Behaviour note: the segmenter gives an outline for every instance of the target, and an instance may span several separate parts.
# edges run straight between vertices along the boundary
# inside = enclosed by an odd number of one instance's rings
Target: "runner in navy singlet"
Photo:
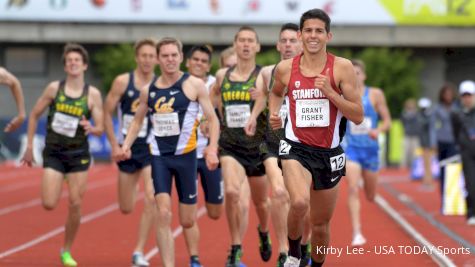
[[[156,41],[152,39],[143,39],[136,42],[135,47],[135,59],[137,66],[133,71],[119,75],[115,79],[105,101],[104,110],[105,127],[107,136],[111,146],[111,157],[116,162],[121,150],[120,146],[125,138],[128,129],[134,116],[139,103],[140,89],[154,81],[156,78],[154,72],[157,57],[155,45]],[[151,156],[149,144],[151,124],[150,118],[147,114],[137,138],[132,146],[132,157],[127,160],[117,162],[119,170],[118,185],[118,193],[119,207],[122,213],[127,214],[131,213],[134,208],[136,200],[139,178],[143,179],[145,195],[144,202],[144,207],[139,226],[139,230],[137,242],[132,257],[132,264],[138,266],[149,266],[148,262],[143,255],[144,247],[154,220],[155,207],[153,183],[151,177]],[[118,139],[115,135],[112,120],[112,116],[116,107],[119,120],[119,128]]]
[[[218,167],[217,146],[219,134],[219,122],[210,102],[205,85],[202,80],[180,71],[179,67],[183,59],[181,42],[174,38],[166,37],[160,40],[157,45],[158,62],[162,75],[151,85],[142,89],[140,96],[140,102],[123,144],[121,157],[130,158],[130,148],[139,133],[144,118],[150,109],[153,124],[152,155],[152,175],[158,212],[157,243],[161,253],[162,265],[166,267],[175,266],[174,239],[171,230],[171,186],[174,178],[179,200],[179,220],[182,228],[192,228],[196,219],[197,189],[196,185],[197,175],[197,162],[196,157],[198,118],[199,105],[201,106],[204,114],[208,118],[210,142],[204,151],[207,167],[212,170]]]

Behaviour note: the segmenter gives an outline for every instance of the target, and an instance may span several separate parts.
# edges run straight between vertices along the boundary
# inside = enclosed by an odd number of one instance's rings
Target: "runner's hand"
[[[254,136],[256,129],[256,123],[257,125],[256,119],[251,116],[250,116],[244,128],[246,135],[250,136]]]
[[[123,161],[131,158],[131,151],[129,147],[124,145],[123,144],[117,156],[117,161]]]
[[[118,145],[116,145],[111,148],[111,157],[113,161],[117,162],[121,161],[122,154],[122,150],[120,146]]]
[[[207,146],[204,151],[203,153],[206,161],[207,168],[210,170],[214,170],[217,168],[219,163],[218,154],[217,148],[209,146]]]
[[[377,139],[379,135],[379,130],[375,129],[371,129],[373,130],[370,130],[368,134],[371,139],[376,140],[377,140]]]
[[[315,79],[314,85],[316,89],[317,87],[327,98],[333,91],[334,93],[334,90],[331,85],[330,80],[330,70],[331,69],[327,68],[324,75],[319,73]]]
[[[4,129],[4,132],[12,132],[14,131],[21,126],[25,119],[25,117],[23,116],[16,116],[10,121]]]
[[[273,112],[269,117],[269,122],[271,126],[272,129],[276,130],[282,128],[282,122],[281,118],[278,113]]]
[[[32,148],[29,148],[27,147],[23,156],[21,160],[21,164],[24,165],[28,165],[26,166],[32,167],[33,163],[35,162],[33,153]]]
[[[252,100],[255,100],[260,97],[261,93],[260,91],[253,87],[249,89],[249,92]]]
[[[88,135],[92,130],[92,126],[89,120],[88,121],[84,115],[83,114],[81,121],[79,123],[83,128],[85,132],[85,135]]]

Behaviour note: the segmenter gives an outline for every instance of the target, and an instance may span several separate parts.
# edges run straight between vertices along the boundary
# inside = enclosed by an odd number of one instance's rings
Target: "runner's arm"
[[[16,130],[22,124],[26,117],[24,98],[22,88],[19,80],[12,74],[5,69],[0,67],[0,84],[4,84],[9,87],[15,100],[16,105],[18,113],[18,115],[11,120],[7,125],[4,130],[6,132],[10,132]]]
[[[387,132],[389,129],[391,125],[391,117],[387,104],[385,96],[382,90],[381,89],[377,89],[374,91],[376,95],[376,111],[380,117],[381,119],[381,123],[378,127],[378,131],[381,132]]]
[[[343,97],[331,87],[329,77],[329,70],[325,70],[325,75],[320,74],[316,80],[316,84],[319,78],[326,80],[321,84],[316,87],[320,88],[327,97],[342,113],[344,117],[356,124],[360,124],[363,120],[363,110],[360,93],[357,89],[356,82],[356,75],[352,64],[349,60],[341,58],[336,58],[335,60],[334,73],[335,81],[337,81],[337,85],[341,90]]]
[[[106,135],[113,149],[117,148],[119,145],[115,136],[113,121],[113,114],[121,98],[124,93],[126,87],[125,80],[127,78],[126,75],[119,75],[113,82],[111,88],[106,98],[104,106],[104,123]]]
[[[282,123],[279,114],[280,109],[284,100],[284,97],[286,93],[288,81],[284,81],[284,76],[286,69],[286,65],[281,62],[277,65],[272,79],[273,81],[271,85],[271,89],[269,93],[269,123],[273,129],[278,129],[282,127]]]
[[[133,120],[132,121],[127,133],[126,138],[123,143],[122,148],[123,151],[128,151],[135,140],[142,126],[143,121],[147,113],[148,109],[148,97],[149,87],[148,85],[140,90],[139,104]]]
[[[217,169],[219,163],[218,154],[218,150],[219,128],[219,121],[211,103],[204,83],[200,80],[196,80],[194,83],[194,86],[197,90],[197,99],[202,108],[204,116],[207,118],[209,130],[209,143],[204,152],[207,167],[211,170]]]
[[[99,90],[95,87],[90,86],[92,87],[89,93],[91,104],[91,115],[94,121],[94,125],[90,124],[89,120],[87,123],[89,127],[87,130],[87,133],[97,136],[99,136],[103,134],[104,130],[104,125],[103,106],[101,94]]]
[[[34,161],[32,150],[33,148],[33,142],[34,136],[36,132],[37,127],[38,119],[44,111],[53,101],[57,92],[59,84],[58,82],[51,82],[45,89],[42,95],[38,99],[30,114],[28,122],[27,133],[27,144],[25,152],[21,161],[29,166],[31,166]]]

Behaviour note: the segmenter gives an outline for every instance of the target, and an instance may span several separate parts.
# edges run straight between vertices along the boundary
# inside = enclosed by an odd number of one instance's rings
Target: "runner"
[[[227,267],[239,267],[242,254],[242,244],[241,227],[242,220],[240,203],[242,185],[247,179],[250,185],[252,198],[259,220],[258,230],[260,242],[260,252],[262,260],[269,261],[271,254],[271,246],[268,231],[270,204],[264,167],[260,158],[259,145],[263,142],[265,127],[265,115],[259,115],[256,133],[252,138],[245,135],[244,128],[254,104],[250,96],[250,88],[254,87],[260,68],[255,63],[256,54],[261,49],[255,29],[245,26],[239,29],[235,36],[234,47],[238,58],[237,66],[219,70],[216,75],[217,80],[212,91],[219,99],[222,104],[218,104],[218,107],[223,107],[224,121],[220,139],[220,159],[225,186],[226,200],[226,212],[231,238],[231,249],[226,263]]]
[[[347,172],[346,178],[348,182],[348,204],[353,234],[351,246],[361,246],[367,242],[361,230],[359,190],[360,179],[363,179],[364,190],[367,201],[373,202],[376,194],[376,188],[378,179],[379,161],[379,152],[378,137],[380,133],[384,133],[388,131],[391,124],[391,118],[382,89],[371,87],[365,85],[366,76],[365,65],[363,61],[359,60],[351,60],[356,74],[357,84],[357,88],[362,94],[362,101],[364,112],[364,118],[363,123],[357,125],[350,121],[347,125],[346,136],[346,145],[345,150],[347,158],[346,168]],[[380,117],[382,122],[378,125]]]
[[[174,38],[166,37],[158,41],[157,48],[158,62],[162,75],[151,85],[142,89],[138,107],[122,146],[121,158],[131,158],[131,146],[139,133],[148,110],[150,109],[153,122],[152,159],[152,175],[155,193],[155,198],[158,209],[158,216],[157,241],[161,256],[163,266],[168,267],[175,266],[174,247],[174,240],[171,230],[171,194],[172,178],[174,177],[179,199],[179,222],[184,229],[193,227],[196,219],[197,185],[196,132],[199,122],[197,118],[200,104],[209,124],[210,142],[204,152],[207,166],[211,171],[218,166],[217,145],[219,130],[219,122],[214,112],[203,81],[179,70],[180,64],[183,58],[181,42]]]
[[[209,142],[208,134],[208,125],[206,117],[203,116],[202,108],[200,106],[200,112],[198,117],[200,120],[200,126],[198,129],[197,153],[198,163],[198,172],[201,179],[201,183],[205,196],[207,213],[210,218],[216,220],[220,218],[224,198],[222,189],[223,185],[220,168],[211,171],[207,168],[203,153]],[[209,46],[202,45],[192,47],[189,51],[187,57],[186,66],[190,74],[204,81],[208,91],[215,81],[215,77],[208,74],[211,67],[211,60],[212,52]],[[199,254],[198,247],[200,236],[200,232],[197,222],[192,227],[184,230],[185,241],[190,255],[190,267],[200,267],[202,266],[199,260]]]
[[[288,219],[289,256],[284,266],[296,267],[300,265],[301,255],[300,245],[304,226],[304,217],[309,209],[312,228],[312,247],[327,246],[329,242],[329,225],[336,204],[339,180],[345,173],[345,155],[340,145],[345,130],[346,118],[358,124],[364,119],[360,96],[355,87],[356,82],[354,70],[349,60],[327,53],[326,44],[331,40],[330,19],[324,11],[319,9],[313,9],[304,13],[300,20],[299,38],[303,45],[303,53],[295,58],[282,61],[275,68],[273,88],[269,96],[270,123],[273,129],[279,129],[282,124],[279,111],[285,95],[288,105],[288,115],[285,127],[285,139],[280,142],[279,153],[282,163],[284,180],[290,196],[290,207]],[[312,254],[312,266],[322,266],[326,254],[318,254],[319,250],[313,249]]]
[[[142,177],[145,191],[144,206],[139,226],[138,237],[132,256],[132,264],[138,266],[149,266],[148,262],[145,258],[143,253],[145,244],[149,235],[150,229],[153,223],[156,211],[155,206],[153,185],[151,177],[151,155],[149,150],[151,122],[148,115],[146,117],[137,138],[131,147],[132,155],[131,159],[123,161],[118,161],[121,151],[120,146],[125,138],[125,135],[132,120],[139,102],[140,89],[155,80],[154,68],[156,64],[157,55],[156,54],[155,41],[151,39],[143,39],[136,42],[134,49],[135,51],[135,59],[137,66],[133,71],[122,74],[116,77],[108,94],[104,105],[105,127],[106,133],[111,146],[112,159],[116,161],[119,169],[118,186],[118,191],[119,207],[122,213],[129,214],[133,211],[137,196],[137,186],[140,178]],[[112,118],[113,113],[118,105],[118,114],[120,123],[118,141],[115,136]]]
[[[80,45],[71,43],[64,46],[63,59],[64,69],[66,73],[66,79],[61,81],[53,81],[47,86],[30,113],[27,134],[27,147],[22,162],[30,166],[34,163],[33,152],[33,137],[36,131],[38,119],[49,105],[49,110],[47,122],[47,131],[43,153],[43,162],[44,172],[42,180],[42,205],[47,210],[53,210],[57,205],[61,196],[63,181],[68,185],[69,193],[69,206],[65,229],[65,235],[64,244],[61,250],[61,260],[64,266],[77,266],[77,262],[72,257],[70,251],[80,224],[82,199],[86,190],[87,175],[91,160],[87,135],[92,134],[98,136],[103,134],[103,115],[101,94],[97,88],[85,83],[84,74],[88,66],[88,52]],[[91,116],[96,124],[92,125],[89,120]]]
[[[265,141],[261,144],[260,149],[265,167],[267,176],[272,189],[271,208],[271,216],[279,243],[279,256],[277,262],[277,266],[283,266],[288,254],[287,227],[287,219],[289,207],[289,198],[287,190],[285,186],[278,160],[278,148],[280,140],[284,138],[284,132],[283,128],[275,131],[268,127],[265,136]],[[297,33],[299,29],[298,25],[291,23],[282,25],[276,47],[280,54],[282,60],[292,58],[301,53],[302,49],[301,43],[298,39]],[[255,101],[261,105],[254,105],[250,118],[257,118],[260,113],[264,110],[266,98],[271,85],[271,80],[275,65],[271,65],[263,68],[258,79],[259,82],[254,93],[255,97],[261,99]],[[309,262],[310,257],[309,248],[310,227],[308,219],[306,225],[301,247],[302,251],[302,266]],[[252,136],[254,132],[256,121],[250,119],[246,125],[245,130],[248,135]],[[286,118],[286,106],[284,102],[281,108],[281,116],[284,125]]]

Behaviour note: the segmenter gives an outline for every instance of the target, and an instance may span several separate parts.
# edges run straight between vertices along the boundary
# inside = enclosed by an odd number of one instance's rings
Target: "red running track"
[[[39,195],[42,170],[38,168],[31,169],[24,167],[16,168],[0,164],[0,266],[30,267],[35,266],[60,266],[59,253],[63,240],[63,227],[67,210],[67,190],[63,190],[63,197],[55,211],[45,211],[41,206]],[[73,248],[73,254],[80,266],[89,267],[98,266],[130,266],[130,257],[136,241],[137,226],[142,207],[142,201],[138,202],[134,213],[130,215],[122,215],[117,208],[116,178],[117,170],[113,164],[97,164],[91,170],[83,206],[83,222]],[[326,266],[437,266],[429,256],[424,254],[400,253],[398,246],[418,246],[415,241],[377,205],[362,201],[363,230],[368,240],[361,255],[350,253],[351,231],[346,203],[346,184],[342,181],[339,199],[331,227],[331,246],[342,250],[341,255],[327,255]],[[220,220],[214,221],[203,215],[198,220],[201,230],[200,257],[203,264],[208,267],[224,266],[230,241],[224,212]],[[271,261],[265,264],[260,260],[256,227],[257,221],[254,209],[251,209],[248,232],[243,243],[244,253],[243,262],[250,266],[275,266],[277,242],[272,232],[274,251]],[[172,225],[176,236],[176,266],[188,266],[188,257],[178,222],[175,212]],[[152,266],[161,266],[159,256],[154,249],[154,238],[150,237],[145,252],[152,256],[151,261]],[[391,253],[384,255],[377,253],[384,249]],[[176,192],[174,198],[174,211],[177,210]],[[203,206],[202,194],[200,194],[199,207]]]

